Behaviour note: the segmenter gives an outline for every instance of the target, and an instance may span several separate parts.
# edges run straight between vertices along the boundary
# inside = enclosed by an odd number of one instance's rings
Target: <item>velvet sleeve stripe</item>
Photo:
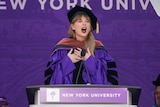
[[[118,77],[118,75],[117,71],[113,70],[107,70],[108,75],[107,73],[108,76],[113,76]]]
[[[118,85],[118,80],[115,79],[115,78],[108,75],[107,74],[108,80],[108,81],[112,83],[112,85]]]
[[[118,85],[118,79],[117,81],[118,75],[117,71],[113,70],[107,70],[107,78],[110,83],[114,85]]]
[[[50,74],[49,76],[45,78],[44,83],[45,85],[49,85],[50,84],[51,76]]]
[[[46,68],[44,75],[45,73],[44,77],[45,76],[44,84],[47,85],[49,85],[51,78],[51,76],[53,72],[52,70],[48,68],[47,70]],[[51,62],[48,62],[47,67],[50,66]]]
[[[118,72],[115,70],[112,69],[115,68],[116,70],[116,63],[114,62],[108,62],[107,65],[108,68],[107,73],[107,77],[109,82],[114,85],[118,85],[118,79],[117,81],[118,76]]]
[[[108,68],[116,68],[116,63],[114,62],[108,62],[107,64]]]
[[[48,68],[45,72],[45,77],[46,77],[51,74],[52,74],[53,71],[49,69]]]

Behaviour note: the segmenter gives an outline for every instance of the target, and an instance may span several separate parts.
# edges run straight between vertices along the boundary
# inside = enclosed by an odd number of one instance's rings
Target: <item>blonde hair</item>
[[[91,53],[94,57],[95,42],[95,39],[93,34],[92,31],[93,28],[91,28],[91,30],[87,36],[86,40],[85,41],[85,48],[84,46],[85,50],[88,46],[89,48]],[[76,15],[72,20],[71,24],[73,24],[79,19],[83,16],[89,19],[90,21],[91,23],[91,21],[88,15],[84,13],[80,13]],[[71,37],[76,39],[75,31],[71,28],[71,27],[70,25],[68,32],[69,36],[71,36]]]

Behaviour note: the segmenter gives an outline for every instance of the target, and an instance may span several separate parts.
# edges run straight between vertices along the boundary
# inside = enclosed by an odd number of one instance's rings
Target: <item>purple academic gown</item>
[[[91,56],[85,61],[82,62],[82,66],[83,65],[81,69],[82,71],[82,77],[85,83],[88,84],[106,84],[111,85],[109,84],[118,85],[118,79],[117,81],[118,75],[116,67],[116,64],[114,60],[108,53],[105,49],[103,45],[100,41],[96,41],[96,45],[94,53],[95,53],[95,57]],[[73,63],[67,55],[67,54],[71,48],[82,47],[83,45],[83,43],[79,44],[79,42],[72,38],[65,38],[59,42],[53,50],[52,55],[51,53],[50,59],[48,63],[47,67],[45,71],[45,83],[46,85],[51,84],[72,84],[73,82],[72,80],[73,76],[73,72],[76,68],[75,64]]]

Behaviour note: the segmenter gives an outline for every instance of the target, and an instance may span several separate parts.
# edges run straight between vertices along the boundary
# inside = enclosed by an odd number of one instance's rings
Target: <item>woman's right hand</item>
[[[81,56],[81,51],[76,50],[76,52],[72,52],[74,51],[73,48],[71,48],[67,55],[68,55],[68,56],[71,60],[74,64],[75,63],[81,60],[82,59]]]

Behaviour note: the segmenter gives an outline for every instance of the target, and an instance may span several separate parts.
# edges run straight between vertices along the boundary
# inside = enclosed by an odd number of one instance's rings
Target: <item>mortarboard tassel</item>
[[[96,33],[99,33],[99,23],[97,21],[96,26]]]

